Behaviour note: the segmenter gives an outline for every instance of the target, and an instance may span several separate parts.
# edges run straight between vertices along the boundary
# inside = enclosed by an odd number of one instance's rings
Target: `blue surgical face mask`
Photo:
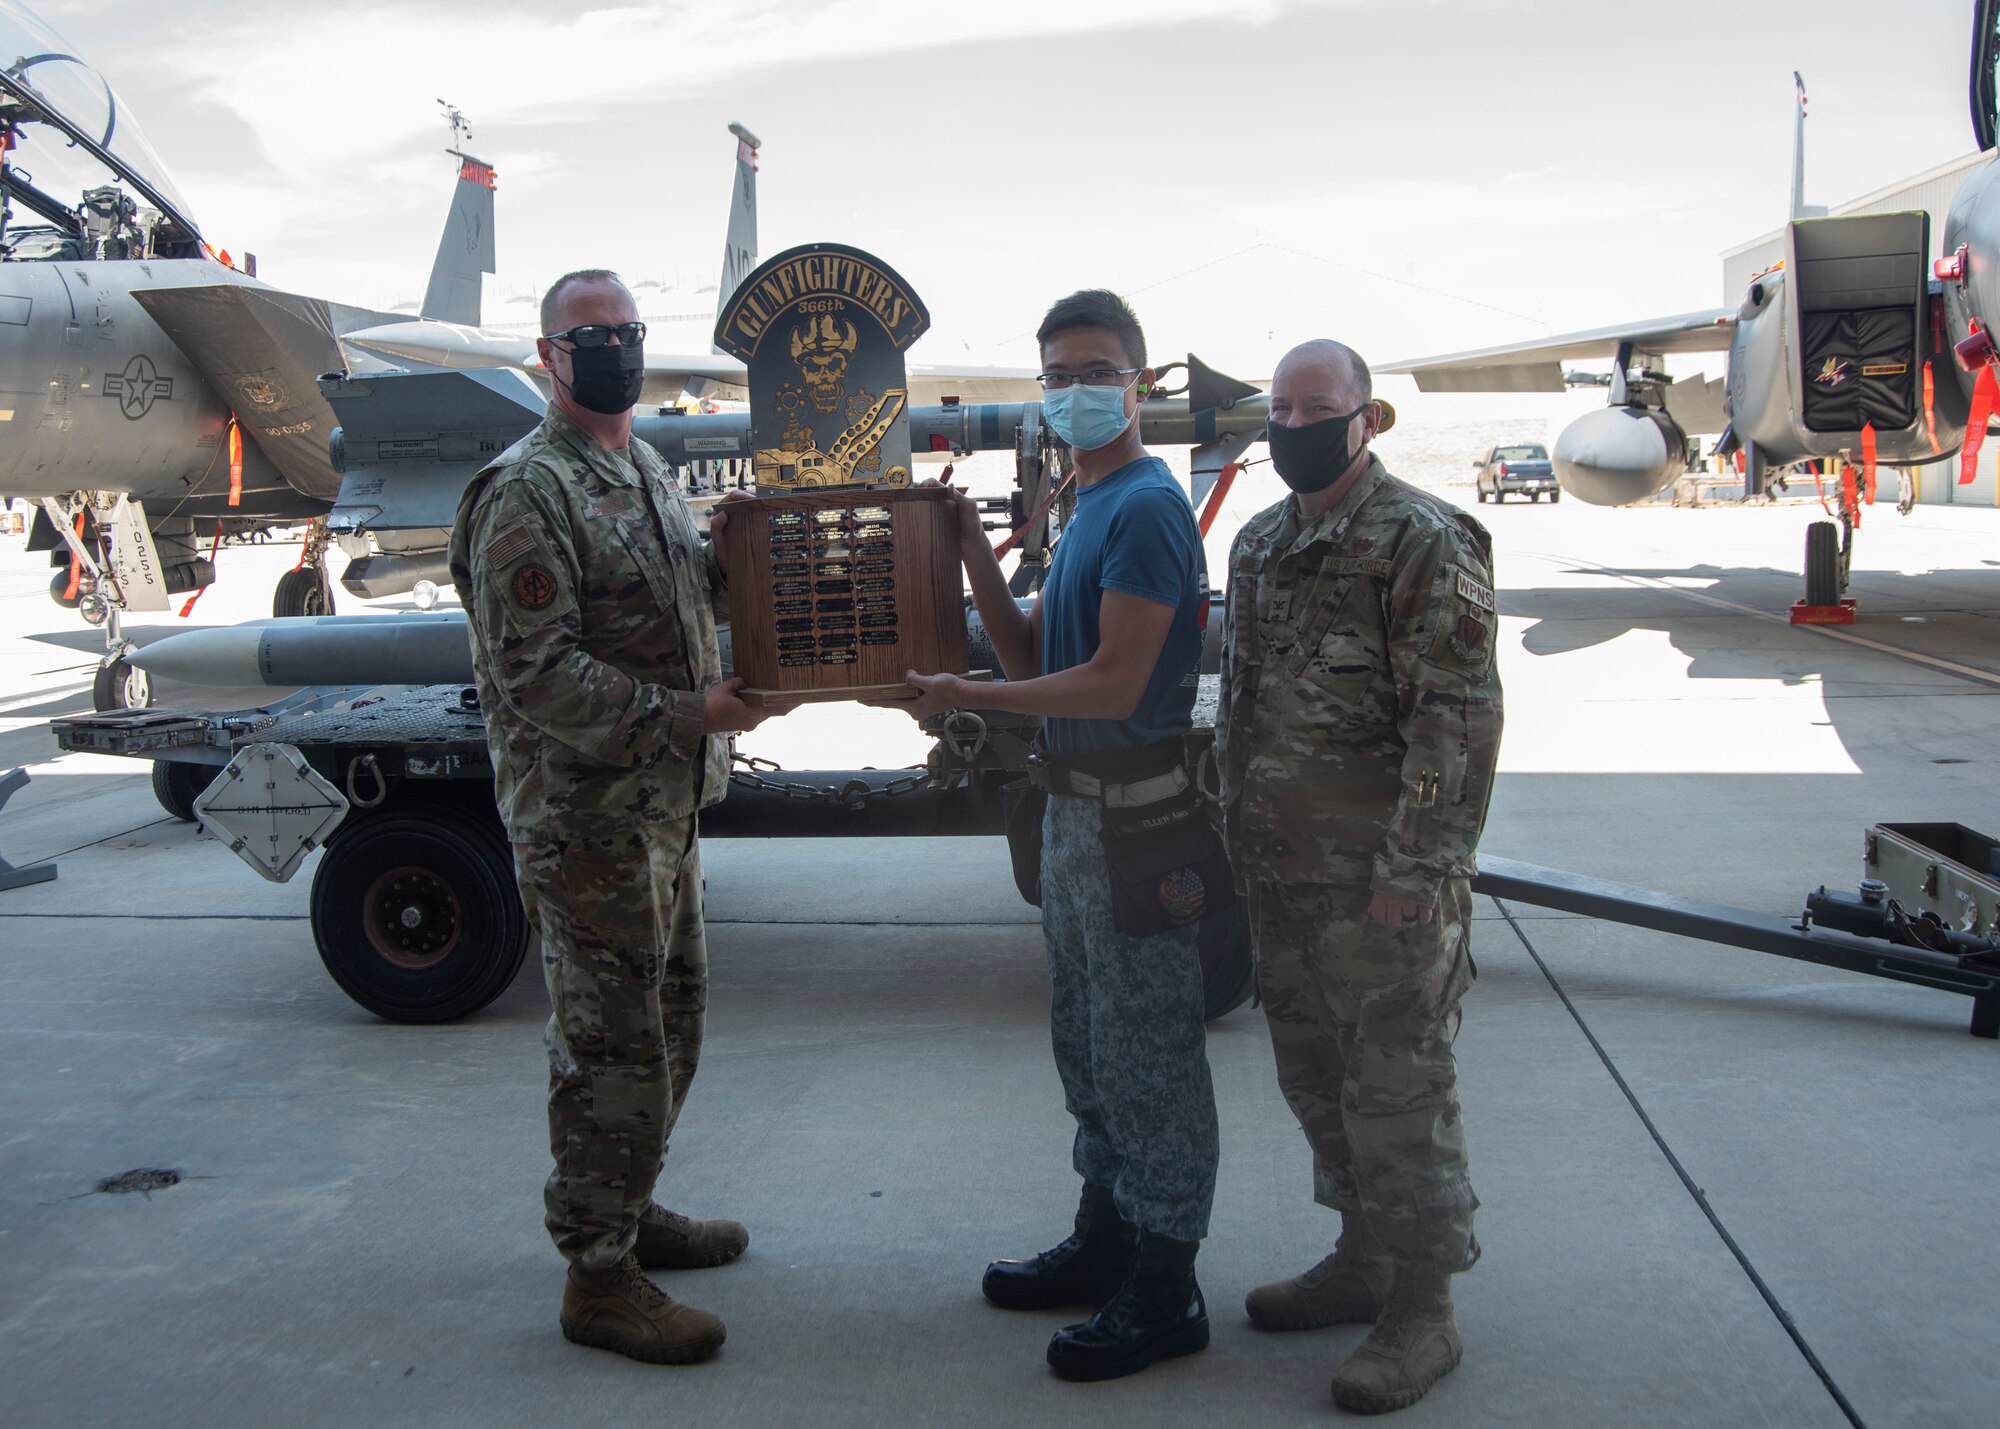
[[[1117,440],[1130,425],[1131,417],[1125,410],[1126,387],[1098,387],[1075,384],[1043,394],[1044,415],[1055,434],[1074,449],[1087,451],[1102,448]]]

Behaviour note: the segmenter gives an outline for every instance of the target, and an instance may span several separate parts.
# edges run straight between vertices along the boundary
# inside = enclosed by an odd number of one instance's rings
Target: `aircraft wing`
[[[1034,370],[1021,368],[983,367],[914,363],[906,371],[912,405],[938,405],[947,397],[956,397],[968,404],[1040,402],[1043,395]]]
[[[220,284],[135,291],[133,296],[236,414],[244,432],[266,452],[293,489],[329,504],[339,492],[341,477],[332,469],[327,440],[337,419],[316,386],[317,375],[343,366],[337,334],[343,327],[373,321],[393,321],[393,315],[372,313],[259,286]]]
[[[1561,363],[1613,358],[1622,344],[1629,342],[1638,351],[1650,354],[1726,351],[1732,342],[1737,309],[1722,308],[1550,337],[1518,344],[1370,366],[1375,373],[1400,373],[1415,376],[1420,392],[1560,392],[1566,390]]]

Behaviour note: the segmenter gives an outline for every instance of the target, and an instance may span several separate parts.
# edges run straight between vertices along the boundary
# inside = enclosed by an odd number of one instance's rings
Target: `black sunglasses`
[[[647,330],[645,322],[633,321],[612,326],[592,324],[579,325],[563,331],[544,335],[545,339],[551,341],[568,341],[578,348],[595,348],[607,345],[614,332],[623,346],[636,346],[643,342]]]

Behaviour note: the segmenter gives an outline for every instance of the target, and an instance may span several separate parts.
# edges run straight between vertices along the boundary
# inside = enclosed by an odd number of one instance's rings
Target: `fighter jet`
[[[422,322],[349,332],[341,339],[347,350],[406,364],[462,369],[507,368],[520,371],[545,384],[533,334],[456,322]],[[705,353],[675,353],[649,346],[642,400],[666,404],[746,400],[744,365],[712,347]],[[737,147],[717,304],[718,317],[758,259],[756,176],[762,142],[739,122],[728,125]],[[908,369],[911,403],[932,404],[954,399],[970,403],[1036,402],[1041,395],[1032,370],[968,365],[912,363]]]
[[[170,596],[199,591],[214,580],[213,552],[223,536],[310,521],[302,561],[278,583],[273,614],[324,614],[332,608],[323,570],[324,516],[340,486],[326,446],[333,418],[313,379],[343,364],[339,334],[396,320],[396,316],[282,291],[256,281],[254,257],[236,260],[206,240],[124,99],[49,26],[14,0],[0,0],[0,468],[0,493],[40,504],[28,548],[51,553],[53,597],[107,628],[107,650],[96,681],[97,707],[142,706],[150,700],[146,676],[126,662],[121,613],[167,610]],[[468,269],[476,305],[478,266],[491,267],[491,172],[485,173],[485,244],[455,245],[449,226],[427,303],[458,316]],[[478,210],[463,194],[476,161],[465,162],[453,216]]]
[[[1753,280],[1739,305],[1475,351],[1387,363],[1377,371],[1412,374],[1423,391],[1561,391],[1577,382],[1562,363],[1613,358],[1606,408],[1577,419],[1558,436],[1553,455],[1557,479],[1566,491],[1592,504],[1619,505],[1645,500],[1687,468],[1690,433],[1720,432],[1714,455],[1740,456],[1747,497],[1760,496],[1771,476],[1816,462],[1841,477],[1839,524],[1815,523],[1807,538],[1805,606],[1832,608],[1845,588],[1859,501],[1873,499],[1877,465],[1909,469],[1961,456],[1968,473],[1996,401],[1992,324],[2000,319],[2000,185],[1992,161],[1963,181],[1946,222],[1942,256],[1932,265],[1929,216],[1919,212],[1830,217],[1803,204],[1805,86],[1795,73],[1797,108],[1791,210],[1784,261]],[[1975,0],[1971,102],[1981,150],[1994,147],[2000,0]],[[1664,370],[1664,354],[1727,351],[1727,381],[1673,380]]]

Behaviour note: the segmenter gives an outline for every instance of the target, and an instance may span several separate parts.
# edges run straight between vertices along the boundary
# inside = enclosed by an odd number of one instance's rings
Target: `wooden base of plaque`
[[[728,569],[733,672],[745,680],[744,702],[766,707],[841,700],[889,701],[916,697],[903,673],[965,673],[969,660],[956,509],[948,492],[938,488],[886,490],[844,487],[730,503],[721,539]]]
[[[905,681],[893,684],[808,691],[790,691],[743,687],[737,694],[744,704],[753,708],[790,708],[801,704],[846,701],[873,703],[907,702],[916,699],[919,692]],[[963,674],[961,678],[978,682],[991,681],[992,671],[977,670]]]

